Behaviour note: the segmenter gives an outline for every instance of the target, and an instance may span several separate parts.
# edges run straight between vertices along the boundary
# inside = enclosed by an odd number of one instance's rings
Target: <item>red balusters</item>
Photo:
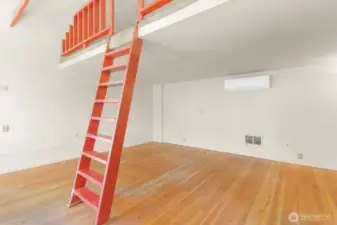
[[[62,52],[65,52],[66,50],[66,41],[64,38],[62,41]]]
[[[83,10],[83,37],[85,41],[89,36],[88,35],[88,20],[89,16],[88,7],[85,7]]]
[[[100,4],[100,30],[102,30],[106,28],[106,0],[99,0]]]
[[[73,25],[70,25],[69,30],[69,46],[71,49],[74,45],[73,44]]]
[[[114,17],[115,7],[114,0],[92,0],[79,10],[74,17],[74,23],[70,26],[65,38],[62,44],[62,55],[67,55],[87,46],[94,41],[97,40],[111,32],[112,35],[114,32]],[[138,0],[138,20],[142,20],[144,16],[154,11],[159,8],[173,0],[156,0],[149,4],[145,5],[143,0]]]
[[[109,22],[111,24],[109,24],[111,28],[110,32],[112,32],[109,34],[113,35],[115,30],[115,25],[114,21],[116,20],[114,20],[115,14],[114,16],[115,10],[115,5],[114,0],[112,0],[110,1],[109,10],[109,15],[110,13]]]
[[[94,0],[93,5],[93,28],[94,34],[98,33],[99,29],[99,0]]]
[[[66,32],[66,49],[67,51],[70,47],[69,38],[69,32]]]
[[[94,32],[92,31],[94,30],[93,27],[94,23],[93,21],[94,17],[93,12],[94,11],[93,8],[93,3],[91,3],[90,5],[89,3],[88,10],[88,37],[89,37],[93,36]]]
[[[69,26],[69,31],[67,32],[65,40],[62,44],[62,55],[67,55],[79,49],[88,45],[92,42],[108,34],[110,30],[114,30],[114,0],[109,0],[109,5],[111,6],[109,9],[109,27],[107,27],[106,20],[107,22],[106,4],[106,0],[92,0],[92,1],[80,9],[74,17],[74,25]]]
[[[73,36],[73,44],[75,47],[78,43],[78,18],[76,14],[74,17],[74,21]]]
[[[82,43],[83,39],[83,25],[84,27],[83,22],[83,13],[82,11],[77,14],[78,16],[78,37],[79,41],[78,44]]]

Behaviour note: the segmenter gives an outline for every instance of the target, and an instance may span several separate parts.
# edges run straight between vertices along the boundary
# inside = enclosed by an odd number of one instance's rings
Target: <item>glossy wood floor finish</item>
[[[172,224],[191,225],[195,224],[246,225],[291,225],[287,215],[292,212],[332,215],[330,219],[323,221],[302,221],[296,224],[337,224],[337,172],[270,161],[248,157],[167,144],[145,144],[126,149],[123,156],[118,183],[118,189],[110,220],[107,224],[115,225],[128,224]],[[69,209],[67,207],[77,162],[77,159],[55,164],[8,174],[0,175],[0,225],[93,225],[94,213],[92,209],[83,204]],[[95,169],[102,170],[103,166],[94,164]]]

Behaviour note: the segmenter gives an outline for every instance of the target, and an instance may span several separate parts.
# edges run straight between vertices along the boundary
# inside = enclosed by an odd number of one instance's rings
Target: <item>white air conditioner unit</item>
[[[248,77],[244,78],[232,79],[225,80],[225,88],[223,88],[227,91],[246,91],[255,90],[266,89],[271,88],[271,77],[269,76],[258,76],[254,77]]]

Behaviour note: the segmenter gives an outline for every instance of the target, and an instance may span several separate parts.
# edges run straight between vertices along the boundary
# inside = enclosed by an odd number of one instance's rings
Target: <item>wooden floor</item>
[[[324,224],[337,225],[337,172],[293,165],[254,158],[166,144],[146,144],[128,149],[124,151],[118,183],[118,189],[110,220],[107,224],[154,224],[159,225],[170,224],[193,225],[191,224],[251,225]],[[77,160],[73,160],[65,162],[8,174],[0,176],[0,225],[7,225],[93,225],[94,213],[92,209],[82,204],[69,209],[67,207]],[[318,215],[325,217],[324,221],[313,220],[296,223],[290,223],[288,216],[290,212],[294,212]],[[95,165],[95,169],[104,169],[100,165]]]

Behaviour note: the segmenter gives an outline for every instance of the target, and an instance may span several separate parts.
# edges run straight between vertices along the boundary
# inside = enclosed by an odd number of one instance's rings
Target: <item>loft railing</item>
[[[144,16],[151,13],[165,5],[172,1],[173,0],[152,0],[152,2],[148,4],[145,3],[148,1],[144,0],[138,0],[138,10],[139,20],[141,20],[145,17]]]
[[[114,0],[108,0],[108,2],[105,0],[92,0],[78,11],[75,15],[73,24],[69,26],[69,31],[67,32],[63,41],[62,48],[62,55],[67,55],[87,46],[94,41],[106,35],[111,31],[113,31],[114,19],[114,11],[113,7]]]
[[[65,38],[62,43],[62,55],[65,56],[70,54],[82,48],[86,48],[90,44],[106,35],[110,34],[114,34],[114,0],[92,0],[83,7],[75,14],[73,24],[69,26],[69,30],[66,33]],[[152,0],[152,2],[147,4],[145,0],[138,0],[138,20],[142,20],[144,16],[151,13],[172,1],[173,0]]]

